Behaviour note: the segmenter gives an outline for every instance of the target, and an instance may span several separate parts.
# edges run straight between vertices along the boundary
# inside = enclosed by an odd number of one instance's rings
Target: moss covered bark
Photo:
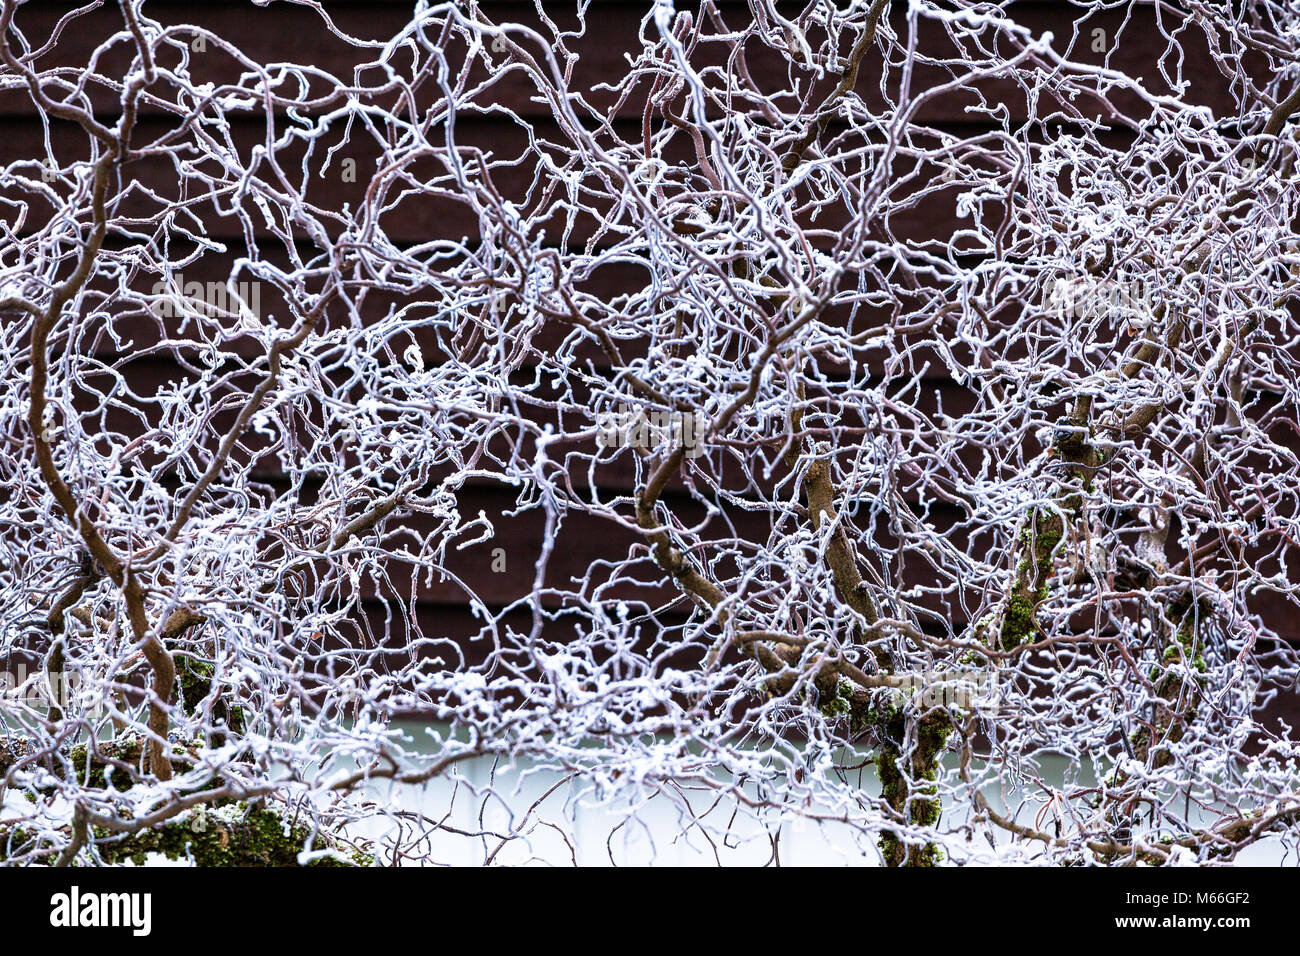
[[[184,817],[135,834],[119,835],[102,828],[93,828],[96,857],[107,865],[145,864],[151,855],[160,855],[174,861],[191,861],[199,867],[298,867],[298,854],[306,848],[312,832],[305,826],[288,821],[276,810],[266,806],[254,807],[241,803],[214,810],[198,808]],[[344,867],[373,866],[374,858],[353,850],[346,850],[324,835],[317,834],[312,848],[334,850],[336,855],[312,860],[307,866]],[[35,835],[21,828],[0,831],[0,860],[20,856],[35,849]]]
[[[1049,456],[1063,464],[1064,474],[1061,487],[1051,508],[1037,507],[1029,510],[1015,546],[1015,563],[994,643],[1004,651],[1032,641],[1037,631],[1037,609],[1048,596],[1055,552],[1070,526],[1082,514],[1085,498],[1084,492],[1104,458],[1092,444],[1085,403],[1078,412],[1059,423]]]
[[[1134,758],[1158,768],[1168,765],[1174,759],[1170,747],[1182,739],[1199,706],[1203,693],[1204,678],[1198,676],[1207,670],[1199,627],[1212,611],[1208,603],[1188,596],[1171,604],[1166,612],[1166,620],[1172,635],[1161,653],[1161,664],[1154,668],[1151,677],[1155,684],[1155,696],[1158,702],[1153,721],[1140,727],[1131,737]],[[1189,676],[1189,670],[1197,676]]]
[[[276,812],[266,808],[249,809],[240,803],[239,808],[245,811],[242,818],[231,820],[217,819],[205,812],[193,813],[184,819],[119,839],[106,832],[96,832],[99,853],[106,863],[120,863],[128,860],[142,865],[150,854],[160,854],[172,860],[191,860],[199,867],[299,867],[298,857],[312,835],[308,827],[289,823]],[[344,859],[325,857],[312,861],[308,866],[370,866],[374,860],[360,853],[343,853]],[[313,844],[316,849],[338,849],[318,834]]]
[[[193,715],[197,712],[211,693],[215,674],[215,667],[205,660],[187,655],[177,655],[177,687],[182,708],[186,714]],[[218,695],[212,705],[212,715],[216,725],[223,725],[233,732],[242,733],[244,724],[242,709],[237,705],[229,706],[223,695]],[[227,736],[219,730],[211,733],[210,744],[215,747],[222,746]]]
[[[153,853],[175,860],[191,860],[198,866],[298,866],[298,856],[312,835],[308,826],[285,819],[277,808],[265,803],[251,805],[224,800],[195,808],[183,816],[140,833],[123,834],[97,828],[92,831],[98,859],[107,864],[142,863]],[[98,742],[93,746],[78,744],[49,760],[46,766],[56,774],[92,790],[123,792],[142,779],[141,768],[146,758],[143,738],[130,735]],[[40,850],[34,834],[22,828],[0,828],[0,861]],[[335,850],[342,858],[323,858],[310,864],[317,866],[371,866],[372,859],[343,847],[330,836],[318,833],[312,843],[315,849]],[[29,747],[22,741],[0,741],[0,775],[29,753]],[[182,764],[197,757],[197,747],[175,742],[170,749],[171,760]],[[28,799],[37,800],[37,795],[28,791]],[[53,793],[52,786],[40,792]]]
[[[945,711],[936,711],[917,717],[907,715],[898,708],[875,716],[885,741],[878,754],[876,761],[883,797],[895,814],[917,826],[935,827],[941,818],[941,803],[938,792],[939,759],[953,730],[952,721]],[[885,864],[892,867],[931,867],[942,861],[942,853],[934,843],[910,844],[900,839],[896,831],[886,831],[880,836],[879,845]],[[911,747],[907,745],[909,722],[914,722],[915,735]]]
[[[1036,616],[1038,607],[1047,597],[1055,550],[1064,536],[1065,522],[1061,515],[1041,509],[1032,509],[1021,532],[1019,546],[1020,557],[1017,562],[1002,619],[999,643],[1003,650],[1009,650],[1022,644],[1031,642],[1037,629]]]

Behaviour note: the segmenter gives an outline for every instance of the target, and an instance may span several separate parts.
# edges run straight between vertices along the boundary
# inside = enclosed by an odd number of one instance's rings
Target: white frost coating
[[[580,836],[575,807],[618,800],[625,834],[666,807],[677,837],[735,846],[745,824],[764,834],[833,823],[845,854],[875,861],[884,835],[977,863],[1207,863],[1263,837],[1300,850],[1300,744],[1262,710],[1293,699],[1300,663],[1285,639],[1300,558],[1300,392],[1294,227],[1300,216],[1294,121],[1269,111],[1296,88],[1297,8],[1262,4],[1246,23],[1225,0],[1200,3],[1195,21],[1156,22],[1149,4],[1123,5],[1144,78],[1105,65],[1071,21],[1102,5],[1077,2],[1049,32],[1018,23],[1015,6],[894,0],[882,14],[852,92],[833,93],[876,3],[784,5],[755,0],[735,23],[649,0],[629,26],[625,73],[593,77],[583,51],[609,40],[595,10],[583,24],[491,23],[471,4],[425,4],[393,35],[365,38],[319,28],[355,57],[346,68],[286,63],[229,77],[131,3],[120,7],[139,26],[86,39],[85,88],[121,101],[121,79],[94,70],[123,56],[189,65],[150,83],[124,165],[106,148],[122,131],[68,94],[56,125],[80,133],[76,150],[6,161],[0,215],[0,661],[28,661],[23,693],[0,700],[0,859],[49,863],[73,843],[73,806],[132,825],[219,776],[219,800],[267,799],[323,834],[302,862],[372,839],[377,859],[425,862],[527,858],[536,839]],[[73,773],[71,744],[149,733],[150,635],[161,633],[182,682],[153,707],[167,734],[171,781],[128,760],[105,791]],[[1208,47],[1225,82],[1222,108],[1184,103],[1184,42]],[[450,780],[486,813],[503,855],[418,796]],[[943,802],[939,823],[899,816],[907,791],[878,797],[881,758],[895,758],[913,797]],[[95,234],[97,168],[108,240],[50,324],[43,317]],[[76,689],[55,721],[30,675],[60,655]],[[0,72],[4,92],[68,91],[67,73]],[[660,417],[644,434],[597,443],[629,408]],[[38,349],[50,364],[38,437],[27,420]],[[1,37],[22,67],[47,38],[20,35]],[[943,719],[958,729],[926,754],[917,732]],[[130,179],[144,165],[175,171],[163,190]],[[533,777],[563,784],[535,808],[523,792]],[[146,632],[132,624],[127,570],[138,585]],[[10,819],[40,838],[26,848],[5,844]],[[741,62],[759,46],[776,71]],[[1107,129],[1090,118],[1132,112]]]

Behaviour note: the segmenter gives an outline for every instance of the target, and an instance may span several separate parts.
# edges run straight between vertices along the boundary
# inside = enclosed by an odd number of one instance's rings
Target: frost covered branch
[[[634,16],[542,3],[524,24],[499,19],[490,4],[421,3],[401,28],[371,36],[315,3],[250,7],[248,38],[162,17],[135,0],[53,16],[9,0],[0,4],[0,97],[40,131],[0,162],[0,658],[12,679],[0,701],[0,858],[11,863],[113,863],[155,851],[195,855],[215,825],[264,861],[500,862],[591,853],[575,836],[580,807],[619,807],[609,846],[666,806],[676,835],[710,853],[754,841],[775,861],[794,824],[820,828],[846,857],[903,866],[979,860],[1154,864],[1225,861],[1261,840],[1297,849],[1300,751],[1285,717],[1300,676],[1291,620],[1300,534],[1300,344],[1297,159],[1300,11],[1293,3],[1167,5],[1060,3],[1050,25],[996,2],[649,3]],[[294,63],[253,35],[269,13],[289,7],[322,53]],[[271,849],[255,849],[263,813],[291,822]],[[449,807],[424,798],[441,781]]]

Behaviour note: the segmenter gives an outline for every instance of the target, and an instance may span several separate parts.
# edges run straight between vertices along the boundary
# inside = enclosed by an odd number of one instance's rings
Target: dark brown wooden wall
[[[348,76],[362,56],[329,33],[313,10],[280,3],[265,7],[233,2],[175,3],[150,0],[145,12],[165,23],[192,23],[210,28],[260,62],[281,60],[313,63],[337,76]],[[1159,53],[1149,10],[1138,11],[1122,32],[1124,11],[1111,11],[1075,21],[1079,11],[1059,2],[1014,3],[1010,11],[1022,24],[1060,38],[1077,33],[1075,56],[1098,63],[1103,55],[1090,53],[1091,29],[1101,27],[1120,41],[1109,63],[1114,69],[1141,76],[1161,92]],[[492,607],[501,607],[528,594],[532,564],[540,550],[543,522],[539,511],[497,521],[500,539],[456,554],[456,571]],[[638,32],[649,3],[599,0],[592,5],[588,35],[570,44],[581,55],[574,83],[588,88],[624,73],[623,52],[639,49]],[[639,540],[611,525],[571,514],[566,521],[550,565],[554,581],[581,576],[594,560],[625,555]],[[476,234],[480,224],[460,203],[413,202],[397,217],[386,220],[390,236],[406,243]],[[343,32],[375,39],[393,36],[407,23],[413,4],[391,0],[327,3],[328,14]],[[25,94],[0,95],[0,160],[43,157],[45,132]],[[413,586],[425,631],[456,639],[479,628],[456,584],[435,582],[431,587]],[[1011,88],[990,82],[977,90],[960,91],[931,100],[917,118],[946,129],[975,131],[984,121],[968,109],[984,96],[1022,111],[1024,99]],[[52,52],[49,64],[83,65],[96,45],[122,25],[116,4],[107,4],[67,28]],[[1226,82],[1189,30],[1183,70],[1192,83],[1185,97],[1231,116],[1235,105]],[[503,154],[520,152],[524,138],[518,126],[499,114],[466,114],[457,124],[457,141]],[[950,237],[958,222],[950,202],[931,199],[889,225],[898,238]],[[228,255],[208,257],[186,270],[186,280],[224,279],[230,259],[242,254],[242,236],[234,219],[209,218],[208,235],[229,245]],[[532,91],[523,80],[509,79],[496,87],[498,101],[543,131],[554,124],[548,108],[530,99]],[[169,357],[146,352],[125,366],[137,387],[147,394],[184,373]],[[499,515],[513,505],[512,494],[495,483],[470,484],[463,494],[461,513]],[[17,20],[32,41],[42,42],[71,4],[40,2],[20,7]],[[353,185],[334,177],[319,182],[309,200],[330,208],[359,203],[367,183],[364,172]],[[163,196],[175,195],[177,183],[167,164],[144,159],[123,172]],[[612,296],[636,287],[644,275],[632,267],[602,270],[593,280],[593,290]],[[59,159],[82,158],[84,134],[67,124],[55,123],[49,131]],[[751,61],[758,82],[777,90],[788,85],[780,59],[755,52]],[[535,22],[532,3],[485,3],[484,9],[495,21]],[[969,407],[971,397],[942,377],[926,382],[925,394],[939,393],[946,409]],[[497,176],[496,185],[510,198],[524,195],[534,171],[523,166]],[[626,458],[598,473],[602,486],[631,491],[635,477]],[[157,322],[143,318],[123,321],[135,346],[146,351],[159,337]],[[205,80],[234,80],[237,67],[218,50],[205,53]],[[741,534],[761,543],[767,536],[766,517],[738,511],[733,517]],[[235,122],[235,140],[250,145],[266,133],[261,120],[250,118]],[[105,123],[116,121],[118,100],[109,91],[92,89],[93,102]],[[658,606],[676,595],[670,589],[648,585],[623,596]],[[398,601],[372,596],[369,618],[379,627],[386,613],[399,616]],[[334,159],[355,158],[359,172],[373,167],[373,153],[351,144]],[[145,107],[141,120],[141,139],[173,122]],[[697,512],[678,483],[669,493],[670,504],[686,518]],[[729,23],[746,21],[745,4],[722,0],[717,4]],[[631,101],[619,116],[633,138],[640,123],[640,106]],[[511,574],[490,572],[493,547],[506,547]],[[562,25],[574,22],[570,3],[546,3],[547,9]],[[867,100],[875,99],[877,75],[867,64],[859,85]],[[547,329],[538,344],[544,349],[558,345],[560,330]],[[103,358],[123,357],[106,337],[97,345]],[[933,70],[919,69],[913,81],[918,88],[936,80]],[[916,502],[942,521],[946,505]],[[268,462],[262,477],[271,484],[282,481]],[[122,69],[125,59],[109,57],[101,69]],[[580,224],[571,240],[584,242],[590,224]],[[657,579],[657,569],[647,560],[644,581]],[[418,515],[409,522],[417,534],[425,529]],[[574,471],[575,484],[586,482],[585,472]],[[558,239],[560,223],[553,223],[549,238]],[[858,315],[858,323],[872,320],[869,312]],[[399,592],[405,577],[396,574]]]

